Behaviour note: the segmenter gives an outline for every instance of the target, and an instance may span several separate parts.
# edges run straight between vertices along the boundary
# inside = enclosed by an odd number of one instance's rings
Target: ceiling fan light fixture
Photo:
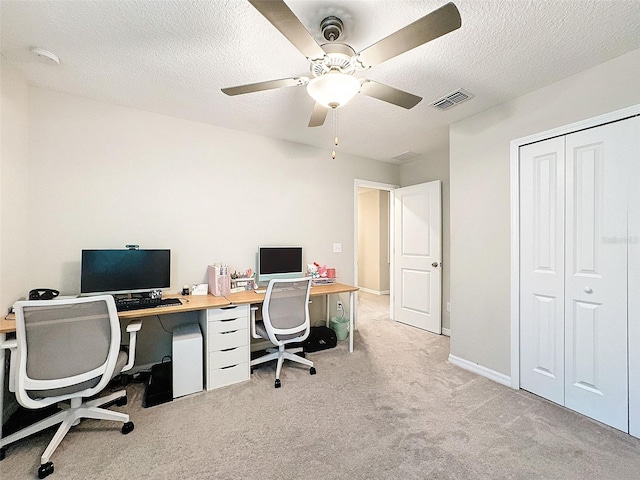
[[[316,102],[328,108],[336,108],[341,107],[348,103],[360,90],[360,81],[351,75],[344,74],[337,71],[333,71],[312,79],[307,86],[307,92]]]

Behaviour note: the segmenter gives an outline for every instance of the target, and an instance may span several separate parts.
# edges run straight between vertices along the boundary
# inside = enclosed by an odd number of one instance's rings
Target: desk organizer
[[[208,278],[209,292],[215,296],[224,296],[230,294],[231,284],[231,280],[228,266],[224,265],[220,266],[216,265],[208,265]]]

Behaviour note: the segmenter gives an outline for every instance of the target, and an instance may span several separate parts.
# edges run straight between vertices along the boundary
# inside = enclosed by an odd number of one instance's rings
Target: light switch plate
[[[333,253],[341,253],[342,249],[341,248],[341,243],[334,243],[333,246]]]

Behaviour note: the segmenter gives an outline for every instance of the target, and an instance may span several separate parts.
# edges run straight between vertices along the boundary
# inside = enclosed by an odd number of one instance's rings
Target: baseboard
[[[441,333],[442,331],[442,335],[450,337],[451,336],[451,332],[450,329],[446,328],[442,328]]]
[[[448,360],[451,364],[472,372],[506,386],[511,388],[511,378],[506,375],[487,368],[480,365],[450,354]]]
[[[375,295],[380,295],[378,296],[385,295],[389,295],[390,293],[390,291],[389,290],[381,291],[371,289],[363,287],[359,287],[359,290],[363,292]]]

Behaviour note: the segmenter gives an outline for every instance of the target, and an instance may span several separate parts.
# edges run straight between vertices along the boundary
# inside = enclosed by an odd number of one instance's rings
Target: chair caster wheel
[[[124,396],[117,399],[116,398],[115,405],[118,406],[123,406],[127,405],[127,398],[128,397]]]
[[[309,371],[310,371],[310,375],[315,375],[317,373],[315,367],[311,367]]]
[[[38,470],[38,477],[39,479],[43,479],[54,472],[54,466],[52,462],[48,462],[46,463],[41,465]]]
[[[5,447],[1,447],[3,448],[0,448],[0,461],[4,460],[6,452]]]
[[[281,387],[281,383],[280,379],[276,379],[275,382],[275,388],[279,388]]]
[[[133,422],[125,422],[122,427],[122,434],[127,434],[134,430],[134,426]]]

